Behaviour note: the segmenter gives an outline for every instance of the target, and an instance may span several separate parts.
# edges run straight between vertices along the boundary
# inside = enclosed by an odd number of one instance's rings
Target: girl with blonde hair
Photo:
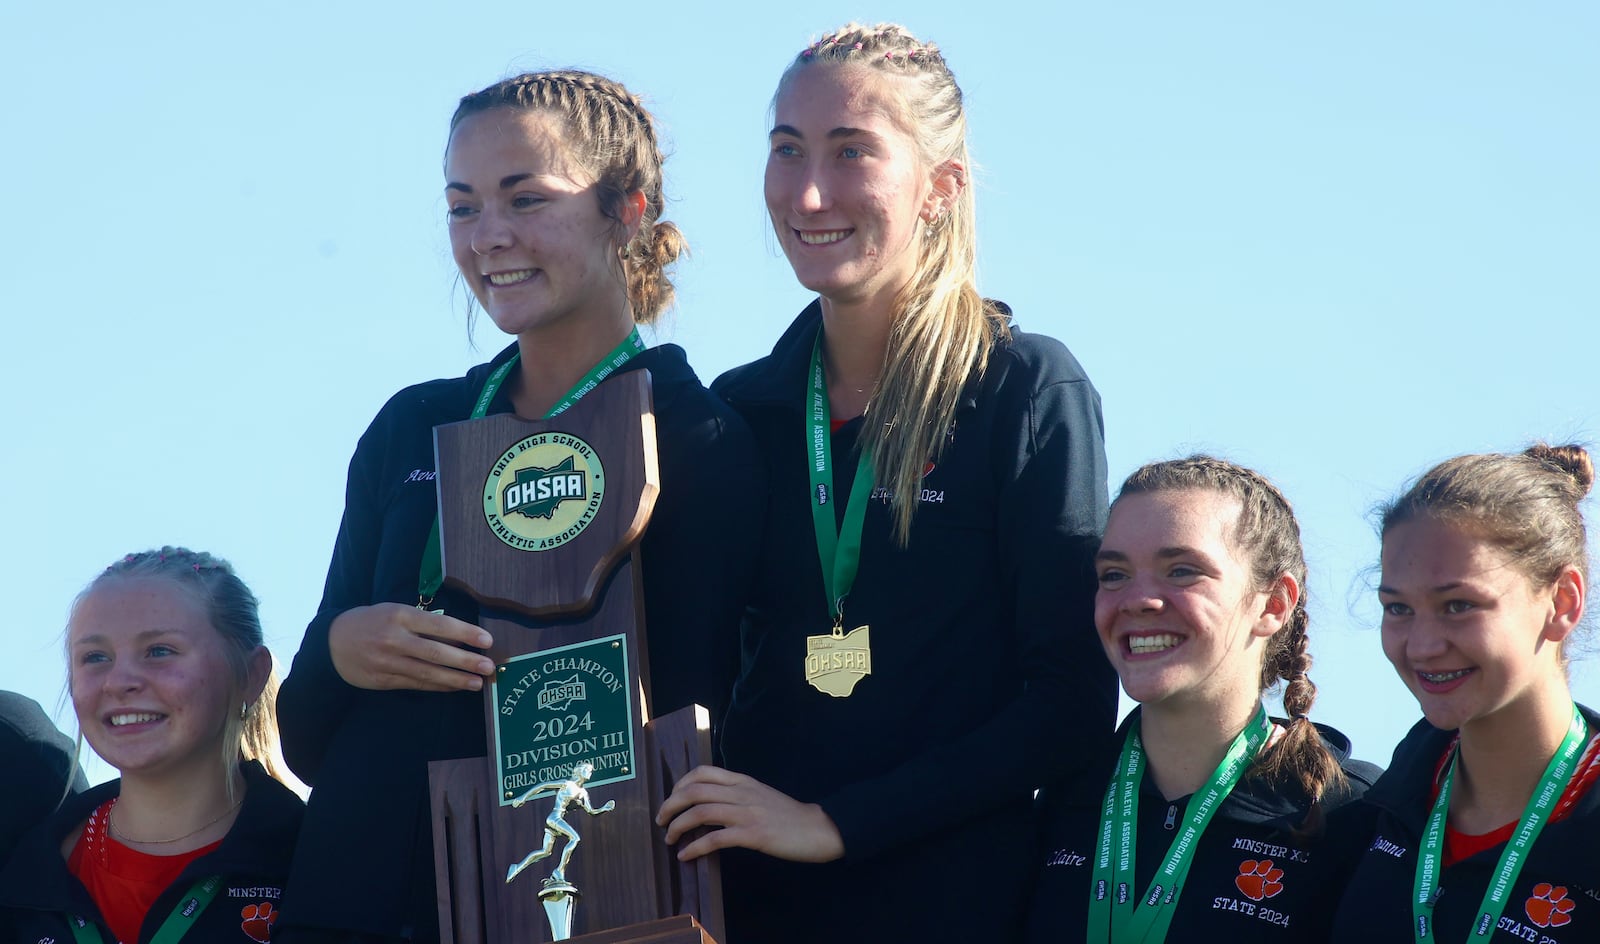
[[[1008,308],[977,293],[975,219],[962,93],[940,49],[895,25],[851,24],[802,49],[782,75],[774,102],[764,187],[771,224],[799,282],[817,295],[764,358],[722,376],[713,387],[750,423],[767,463],[771,492],[761,569],[743,628],[743,661],[723,730],[724,767],[699,768],[681,780],[657,817],[686,860],[722,848],[728,930],[734,942],[1001,939],[1016,930],[1028,880],[1029,799],[1035,786],[1079,761],[1057,745],[1097,739],[1113,725],[1116,685],[1092,635],[1092,551],[1106,512],[1105,467],[1099,397],[1079,364],[1060,342],[1015,328]],[[690,829],[721,826],[693,839]]]
[[[256,599],[227,562],[202,552],[168,547],[126,556],[94,580],[73,605],[66,635],[71,696],[82,736],[121,777],[73,797],[23,840],[0,880],[0,904],[14,940],[139,944],[176,939],[268,941],[278,924],[279,901],[303,811],[301,799],[277,778],[273,669],[263,638]]]

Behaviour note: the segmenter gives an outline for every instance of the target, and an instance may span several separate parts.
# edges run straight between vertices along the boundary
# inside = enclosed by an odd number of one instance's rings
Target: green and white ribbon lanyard
[[[872,463],[868,449],[862,449],[842,523],[837,525],[832,508],[834,487],[831,448],[831,415],[824,376],[822,353],[822,332],[819,327],[810,362],[809,407],[807,430],[807,448],[810,459],[811,510],[829,612],[833,617],[833,637],[843,638],[843,604],[851,589],[858,569],[864,518],[872,487]]]
[[[1189,799],[1180,829],[1143,897],[1134,899],[1138,797],[1145,764],[1137,719],[1130,725],[1116,771],[1108,787],[1100,824],[1099,843],[1089,898],[1087,940],[1092,943],[1163,942],[1204,830],[1270,737],[1273,726],[1261,706],[1232,744],[1207,783]]]
[[[177,944],[216,896],[222,884],[222,876],[213,876],[200,881],[182,897],[151,939],[151,944]],[[96,924],[75,915],[68,915],[68,922],[77,944],[106,944]]]
[[[646,349],[638,330],[634,328],[627,337],[585,374],[542,418],[548,419],[565,411],[633,357]],[[439,520],[436,514],[420,565],[418,608],[428,608],[443,582]],[[482,418],[504,381],[520,360],[520,352],[514,354],[488,377],[471,413],[470,419]]]
[[[1574,704],[1572,720],[1567,733],[1548,765],[1500,858],[1497,868],[1480,905],[1479,914],[1469,934],[1469,940],[1492,936],[1504,909],[1506,897],[1520,872],[1529,851],[1538,837],[1576,768],[1577,762],[1588,740],[1587,722]],[[1414,931],[1418,943],[1434,938],[1431,920],[1438,889],[1450,795],[1459,751],[1459,746],[1453,752],[1421,840],[1413,896]]]

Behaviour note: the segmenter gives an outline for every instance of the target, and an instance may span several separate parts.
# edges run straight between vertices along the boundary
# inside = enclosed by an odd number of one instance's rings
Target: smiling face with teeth
[[[452,132],[446,158],[446,196],[452,252],[464,281],[500,331],[526,338],[541,338],[564,349],[585,347],[562,340],[562,331],[584,336],[596,333],[621,336],[631,324],[626,289],[618,254],[624,232],[601,212],[599,197],[590,176],[569,151],[557,118],[539,110],[498,108],[469,115]]]
[[[248,697],[229,662],[222,637],[209,623],[202,603],[171,580],[143,577],[103,580],[76,604],[68,628],[71,695],[81,731],[95,752],[127,778],[217,777],[228,718]]]
[[[894,83],[900,80],[862,67],[816,64],[789,74],[777,95],[763,190],[775,233],[800,283],[833,305],[858,305],[887,314],[897,293],[911,280],[916,266],[925,216],[937,208],[936,176],[918,155],[917,143],[897,119],[905,110]]]
[[[1113,505],[1096,563],[1099,584],[1094,617],[1101,642],[1128,695],[1151,709],[1230,715],[1259,699],[1265,643],[1284,623],[1274,595],[1256,588],[1250,563],[1242,559],[1232,539],[1241,508],[1239,500],[1208,489],[1182,489],[1125,494]]]
[[[1382,642],[1384,653],[1418,701],[1430,725],[1445,730],[1504,723],[1509,729],[1533,730],[1533,721],[1553,698],[1558,718],[1570,699],[1558,645],[1567,632],[1556,597],[1557,587],[1536,587],[1505,551],[1463,526],[1423,515],[1394,525],[1384,534],[1381,561]]]

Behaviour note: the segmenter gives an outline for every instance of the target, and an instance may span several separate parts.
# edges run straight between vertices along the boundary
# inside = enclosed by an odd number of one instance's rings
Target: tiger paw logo
[[[1554,928],[1564,926],[1571,921],[1571,913],[1575,907],[1575,902],[1567,896],[1568,889],[1564,886],[1553,886],[1548,883],[1539,883],[1532,889],[1533,895],[1526,901],[1525,910],[1530,921],[1540,927]]]
[[[563,545],[581,533],[596,516],[605,495],[605,477],[600,458],[586,441],[568,433],[548,432],[531,435],[510,446],[494,464],[483,486],[484,516],[491,531],[504,543],[521,551],[544,551]]]
[[[245,934],[251,939],[262,944],[269,942],[271,929],[278,917],[278,913],[268,901],[245,906],[241,912],[242,920],[241,927]]]
[[[1259,902],[1277,895],[1283,890],[1283,870],[1274,867],[1273,862],[1269,860],[1246,860],[1240,864],[1239,873],[1235,878],[1235,884],[1244,895],[1254,901]]]

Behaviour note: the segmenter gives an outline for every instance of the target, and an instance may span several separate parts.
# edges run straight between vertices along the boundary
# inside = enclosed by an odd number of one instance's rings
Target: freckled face
[[[470,115],[452,133],[446,160],[446,195],[452,253],[464,280],[496,326],[508,334],[521,335],[615,311],[627,302],[616,240],[616,224],[602,215],[594,184],[571,157],[557,120],[542,112],[502,108]]]
[[[1102,645],[1129,696],[1142,703],[1228,705],[1245,690],[1259,695],[1262,648],[1256,627],[1268,595],[1255,589],[1248,564],[1236,550],[1230,537],[1241,510],[1237,500],[1206,489],[1132,494],[1119,498],[1111,513],[1096,563],[1098,578],[1095,619]]]
[[[91,592],[74,610],[68,629],[71,694],[81,731],[98,755],[124,774],[170,775],[193,770],[212,776],[219,770],[227,717],[240,711],[240,691],[226,657],[223,639],[209,623],[199,602],[170,581],[158,578],[128,578],[110,580]]]
[[[1383,607],[1382,642],[1385,655],[1416,698],[1430,725],[1446,730],[1456,729],[1536,698],[1548,686],[1566,687],[1557,647],[1542,636],[1553,616],[1552,589],[1535,587],[1500,548],[1455,525],[1424,516],[1397,524],[1384,535],[1379,596]]]
[[[850,66],[815,64],[795,71],[777,98],[765,179],[765,199],[776,234],[800,284],[834,302],[885,306],[913,276],[926,212],[933,197],[932,174],[920,160],[914,140],[897,123],[899,79]]]

